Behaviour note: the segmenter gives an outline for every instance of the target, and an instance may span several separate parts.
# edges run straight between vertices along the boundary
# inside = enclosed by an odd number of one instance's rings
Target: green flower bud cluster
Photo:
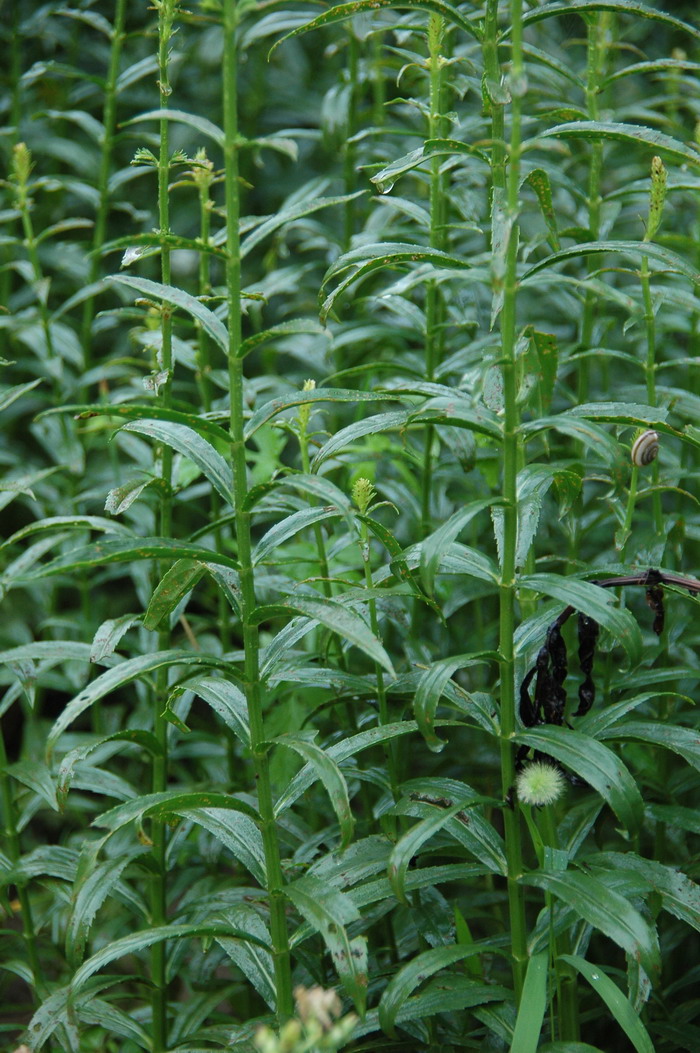
[[[660,157],[654,155],[651,165],[651,185],[648,222],[644,240],[649,241],[653,238],[659,227],[667,190],[667,171]]]

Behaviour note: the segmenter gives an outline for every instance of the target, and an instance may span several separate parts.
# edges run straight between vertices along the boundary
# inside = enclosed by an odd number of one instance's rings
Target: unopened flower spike
[[[654,156],[651,163],[651,185],[648,221],[644,241],[650,241],[654,236],[659,228],[667,190],[667,171],[660,157]]]
[[[376,496],[376,491],[371,481],[364,477],[360,477],[353,483],[351,493],[353,501],[362,514],[366,513],[369,507]]]
[[[301,429],[305,432],[307,428],[311,411],[311,403],[306,402],[300,406],[298,414],[298,419]],[[304,381],[302,389],[303,392],[307,392],[315,390],[316,386],[316,381],[312,379],[308,379]]]
[[[560,770],[551,764],[540,761],[534,761],[522,769],[516,780],[516,787],[518,798],[525,804],[540,806],[552,804],[561,797],[565,789],[565,782],[564,777]]]

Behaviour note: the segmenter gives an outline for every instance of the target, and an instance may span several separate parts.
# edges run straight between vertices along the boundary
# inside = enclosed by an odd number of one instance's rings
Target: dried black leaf
[[[664,629],[665,613],[663,599],[663,591],[660,585],[661,575],[658,570],[651,569],[647,572],[646,579],[646,601],[648,605],[654,613],[653,630],[657,636],[661,635]]]
[[[559,725],[563,723],[566,700],[566,693],[563,686],[568,670],[567,652],[560,625],[556,622],[548,628],[545,647],[551,664],[551,669],[546,700],[542,701],[546,723]]]
[[[533,703],[529,690],[530,684],[538,668],[534,665],[528,672],[522,682],[520,688],[520,695],[519,712],[522,723],[527,727],[534,727],[539,721],[539,715],[537,707]]]
[[[578,637],[579,643],[578,654],[581,670],[585,677],[579,688],[579,706],[573,716],[582,716],[589,711],[595,698],[595,685],[593,680],[592,673],[596,642],[599,634],[599,625],[594,619],[580,612],[578,619]]]

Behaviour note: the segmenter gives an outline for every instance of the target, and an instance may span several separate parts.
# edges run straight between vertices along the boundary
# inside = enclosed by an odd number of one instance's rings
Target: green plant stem
[[[7,771],[8,762],[3,732],[0,726],[0,799],[2,806],[4,843],[11,863],[17,867],[21,859],[21,847],[11,778]],[[27,950],[27,956],[33,979],[32,993],[34,1001],[39,1002],[44,990],[44,977],[38,950],[30,897],[25,883],[20,878],[17,884],[17,898],[19,902],[23,934]]]
[[[58,395],[62,362],[55,353],[50,324],[50,317],[47,298],[43,290],[45,279],[38,252],[38,242],[35,235],[31,212],[31,202],[28,196],[24,193],[18,203],[24,237],[24,243],[32,270],[32,280],[34,284],[39,306],[39,314],[44,335],[48,362],[53,363],[51,372],[54,391]]]
[[[355,191],[357,183],[356,164],[356,148],[354,137],[357,127],[359,56],[359,42],[353,30],[352,21],[348,28],[348,59],[347,76],[349,88],[347,123],[343,157],[343,166],[345,194],[351,194]],[[351,246],[352,237],[355,231],[356,217],[356,204],[354,199],[346,202],[344,208],[343,250],[348,251]]]
[[[647,349],[646,347],[645,373],[647,401],[650,406],[656,406],[657,402],[655,378],[656,372],[656,347],[655,318],[652,299],[648,256],[643,256],[640,273],[644,312],[644,317]],[[659,466],[658,461],[654,461],[651,467],[652,471],[652,484],[654,488],[652,495],[652,510],[655,534],[660,538],[663,534],[663,515],[661,503],[661,495],[658,489],[659,481]]]
[[[245,506],[248,490],[244,428],[244,402],[242,361],[238,354],[241,342],[241,280],[240,265],[237,78],[237,0],[224,0],[224,42],[223,71],[225,198],[227,225],[227,250],[226,279],[228,303],[230,426],[236,531],[240,567],[241,615],[244,652],[244,684],[250,729],[250,742],[258,796],[258,805],[266,866],[266,875],[275,981],[277,1014],[280,1021],[290,1016],[293,1010],[291,967],[279,842],[273,807],[268,751],[265,739],[259,666],[259,635],[253,617],[256,605],[254,576],[251,554],[251,534],[250,513]]]
[[[7,143],[10,149],[20,141],[20,124],[22,112],[21,84],[22,66],[22,36],[20,32],[20,17],[21,5],[20,0],[14,0],[11,6],[12,11],[11,16],[12,23],[9,32],[10,45],[9,52],[10,111],[8,119],[9,125]],[[13,269],[9,266],[1,266],[0,271],[0,304],[8,306],[12,287]],[[1,258],[4,264],[11,259],[11,250],[8,246],[2,252]]]
[[[445,61],[442,54],[445,25],[443,17],[431,13],[428,27],[430,96],[428,139],[442,138],[444,127],[443,111],[445,88]],[[428,381],[433,380],[442,355],[444,335],[443,324],[444,304],[438,283],[433,280],[427,284],[426,302],[425,376]],[[446,209],[445,178],[441,171],[441,158],[436,156],[431,159],[430,180],[430,225],[429,238],[431,248],[444,249],[446,237],[445,213]],[[422,537],[426,537],[431,531],[432,525],[430,508],[432,489],[434,428],[429,425],[425,428],[422,480],[421,511],[421,527]]]
[[[599,119],[599,108],[598,101],[605,58],[608,21],[605,13],[591,15],[588,26],[586,87],[585,92],[588,120],[595,121]],[[591,240],[595,241],[599,237],[601,217],[601,178],[603,155],[603,143],[599,140],[591,144],[587,199],[588,203],[588,224]],[[590,350],[594,337],[594,327],[598,300],[592,290],[587,290],[584,304],[580,341],[583,351]],[[587,356],[580,360],[578,370],[578,401],[583,404],[588,400],[590,381],[590,361]],[[600,266],[600,256],[589,259],[588,270]]]
[[[546,903],[552,923],[550,942],[550,954],[556,977],[558,1015],[558,1039],[563,1042],[577,1042],[579,1038],[579,1024],[576,970],[560,960],[560,956],[571,952],[569,933],[565,931],[558,936],[554,933],[553,916],[556,900],[551,893],[546,893]],[[543,845],[553,849],[558,849],[559,845],[554,818],[554,806],[545,804],[538,812],[538,826]],[[552,1026],[552,1038],[555,1032]]]
[[[623,544],[621,550],[621,557],[623,561],[626,559],[626,553],[628,541],[631,533],[631,528],[637,496],[639,469],[637,465],[633,465],[631,471],[629,488],[624,520],[622,530]]]
[[[391,793],[396,802],[399,798],[398,763],[394,741],[382,744],[387,765]],[[374,589],[370,561],[370,543],[369,532],[366,522],[360,521],[360,535],[362,560],[365,583],[368,590]],[[377,696],[379,715],[379,722],[381,726],[387,725],[390,721],[383,669],[375,662],[375,672],[377,684]],[[372,631],[376,638],[381,641],[376,601],[371,595],[368,600],[368,607]]]
[[[153,1053],[161,1053],[168,1047],[166,945],[161,941],[151,949]],[[153,844],[154,872],[151,891],[151,921],[154,926],[163,926],[167,919],[167,825],[157,818],[152,824],[151,833]],[[154,793],[163,792],[167,786],[168,754],[168,724],[163,714],[166,707],[168,688],[167,668],[158,669],[154,696],[153,724],[160,751],[153,764],[152,789]],[[158,52],[160,107],[165,110],[169,107],[169,53],[178,0],[163,0],[159,7],[159,48]],[[160,139],[158,174],[158,197],[159,227],[162,233],[170,233],[169,202],[169,120],[162,118],[159,125]],[[171,405],[172,373],[172,310],[168,304],[163,304],[161,316],[161,347],[160,368],[166,377],[160,388],[160,402],[165,409]],[[159,536],[168,539],[172,533],[172,449],[164,444],[160,452],[162,489],[159,511]],[[164,244],[161,249],[161,281],[165,286],[171,283],[170,251]],[[166,628],[158,633],[158,650],[167,650],[170,645],[170,630]],[[168,568],[164,566],[160,568],[161,575]]]
[[[326,549],[321,523],[316,523],[313,527],[323,591],[326,598],[331,598],[333,594]],[[308,434],[308,414],[300,415],[299,441],[300,447],[300,455],[302,470],[307,475],[311,474]],[[343,656],[341,648],[338,655],[342,663]],[[310,504],[314,505],[317,503],[314,499]]]
[[[97,191],[99,196],[92,241],[92,254],[87,285],[93,285],[99,277],[101,262],[99,253],[105,241],[110,202],[109,185],[116,125],[117,83],[125,34],[124,30],[127,5],[127,0],[116,0],[111,40],[110,62],[104,88],[104,100],[102,121],[103,129],[101,148],[100,167],[97,184]],[[81,342],[83,350],[83,373],[87,372],[91,365],[91,331],[95,310],[95,295],[91,294],[84,302],[81,329]],[[83,401],[84,392],[78,400]]]
[[[522,91],[524,84],[522,41],[522,0],[511,0],[511,117],[508,172],[505,171],[505,127],[503,107],[498,100],[501,74],[497,50],[497,0],[488,0],[483,50],[487,85],[491,98],[492,124],[492,171],[495,217],[498,204],[504,208],[510,228],[506,253],[502,308],[500,314],[501,360],[504,405],[502,497],[503,501],[503,545],[499,603],[500,703],[501,744],[500,749],[502,787],[504,799],[515,782],[515,749],[513,738],[516,732],[514,631],[515,627],[515,562],[517,531],[517,475],[519,455],[519,412],[516,395],[516,328],[517,264]],[[522,834],[518,800],[504,810],[504,829],[508,862],[507,879],[514,989],[518,1000],[522,991],[527,958],[526,924],[523,889],[518,880],[522,872]]]

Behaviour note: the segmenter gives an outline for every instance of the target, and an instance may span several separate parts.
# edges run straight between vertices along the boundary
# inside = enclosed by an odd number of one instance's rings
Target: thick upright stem
[[[244,684],[250,729],[251,752],[255,771],[259,812],[265,857],[278,1018],[283,1019],[291,1015],[293,1008],[290,957],[279,843],[274,813],[267,746],[265,742],[259,662],[258,630],[253,618],[256,605],[254,575],[251,556],[251,534],[250,513],[245,506],[248,489],[244,432],[244,413],[242,361],[238,354],[241,342],[241,278],[240,267],[237,82],[237,0],[224,0],[224,58],[223,62],[225,198],[227,223],[227,252],[226,275],[228,302],[230,424],[236,531],[240,567],[241,615],[244,650]]]
[[[102,122],[103,126],[100,165],[97,187],[99,197],[93,235],[92,248],[93,252],[87,284],[92,285],[97,281],[100,271],[99,251],[104,244],[109,210],[109,180],[112,164],[112,155],[116,122],[117,82],[123,45],[127,0],[116,0],[114,22],[112,31],[110,61],[106,80]],[[84,303],[81,338],[84,362],[83,371],[87,372],[91,364],[91,330],[95,309],[95,296],[91,295]]]
[[[656,406],[656,353],[655,320],[651,291],[650,277],[648,257],[643,256],[640,276],[644,309],[644,315],[647,349],[645,368],[646,389],[647,401],[650,406]],[[662,536],[663,530],[663,515],[661,501],[661,495],[658,489],[659,477],[659,464],[655,461],[652,466],[652,478],[653,484],[656,488],[652,495],[652,502],[654,529],[657,536]]]
[[[593,14],[588,28],[586,102],[588,118],[593,121],[599,118],[598,99],[604,66],[608,21],[606,13]],[[591,146],[588,187],[588,224],[591,240],[598,240],[601,218],[601,178],[603,155],[603,142],[595,141]],[[586,294],[583,313],[580,341],[583,349],[588,351],[593,340],[597,301],[594,293],[589,290]],[[586,402],[589,396],[589,359],[585,357],[579,362],[578,381],[578,399],[580,403]],[[596,257],[595,266],[600,266],[600,258]]]
[[[152,947],[151,960],[153,989],[152,1006],[153,1053],[159,1053],[167,1049],[167,985],[165,943],[161,942]],[[165,925],[167,917],[167,866],[166,862],[167,826],[160,820],[154,820],[152,827],[153,852],[155,867],[151,893],[151,921],[154,926]],[[167,786],[168,752],[167,722],[162,714],[166,703],[168,688],[167,668],[158,671],[154,696],[153,726],[162,751],[154,760],[152,778],[153,793],[163,792]],[[164,0],[159,7],[159,85],[161,109],[168,109],[170,92],[168,67],[170,43],[177,6],[176,0]],[[163,118],[160,122],[160,144],[158,174],[158,195],[159,227],[162,233],[169,233],[170,225],[168,187],[169,183],[169,121]],[[163,304],[161,320],[161,357],[160,366],[165,379],[160,388],[161,405],[167,408],[171,401],[172,377],[172,318],[170,305]],[[162,495],[159,512],[159,529],[161,538],[170,538],[172,529],[172,452],[169,446],[162,446],[161,458]],[[161,280],[164,285],[170,284],[171,276],[170,250],[164,245],[161,250]],[[166,627],[158,636],[159,650],[166,650],[170,645],[170,632]]]
[[[0,801],[2,808],[2,831],[8,857],[13,864],[18,864],[21,858],[21,848],[11,778],[7,771],[7,758],[4,737],[0,727]],[[44,979],[37,944],[30,898],[25,884],[21,882],[17,884],[17,898],[19,902],[23,934],[27,950],[27,955],[33,979],[33,997],[37,1001],[41,998],[44,987]]]
[[[432,139],[442,137],[444,120],[443,113],[445,87],[444,62],[442,51],[445,28],[444,20],[438,15],[431,13],[428,32],[430,85],[430,107],[428,137]],[[430,281],[427,286],[426,305],[425,372],[426,380],[433,380],[442,355],[443,335],[442,321],[443,315],[443,301],[438,283]],[[430,247],[443,249],[445,245],[445,181],[441,173],[441,158],[437,156],[432,159],[430,177]],[[431,532],[430,500],[432,491],[433,448],[434,430],[429,424],[425,432],[423,463],[421,513],[423,538]]]
[[[494,195],[494,222],[505,222],[509,229],[503,278],[499,278],[499,268],[495,267],[494,283],[503,282],[500,317],[501,359],[504,404],[502,497],[504,502],[501,580],[499,594],[499,639],[501,690],[500,707],[501,737],[501,769],[503,793],[507,795],[515,780],[515,748],[512,740],[516,732],[515,697],[515,661],[513,637],[515,628],[515,564],[517,529],[517,477],[519,453],[519,419],[515,363],[518,228],[522,98],[525,88],[522,47],[522,0],[511,0],[511,25],[512,59],[510,76],[511,122],[508,167],[505,171],[505,132],[503,107],[498,100],[501,74],[497,51],[497,1],[489,0],[487,10],[484,55],[487,89],[491,88],[492,130],[492,172]],[[523,890],[518,881],[522,871],[521,820],[516,800],[513,807],[504,809],[504,819],[508,872],[507,877],[514,987],[518,999],[522,990],[527,959],[526,929]],[[499,206],[504,209],[505,217],[497,220]]]

